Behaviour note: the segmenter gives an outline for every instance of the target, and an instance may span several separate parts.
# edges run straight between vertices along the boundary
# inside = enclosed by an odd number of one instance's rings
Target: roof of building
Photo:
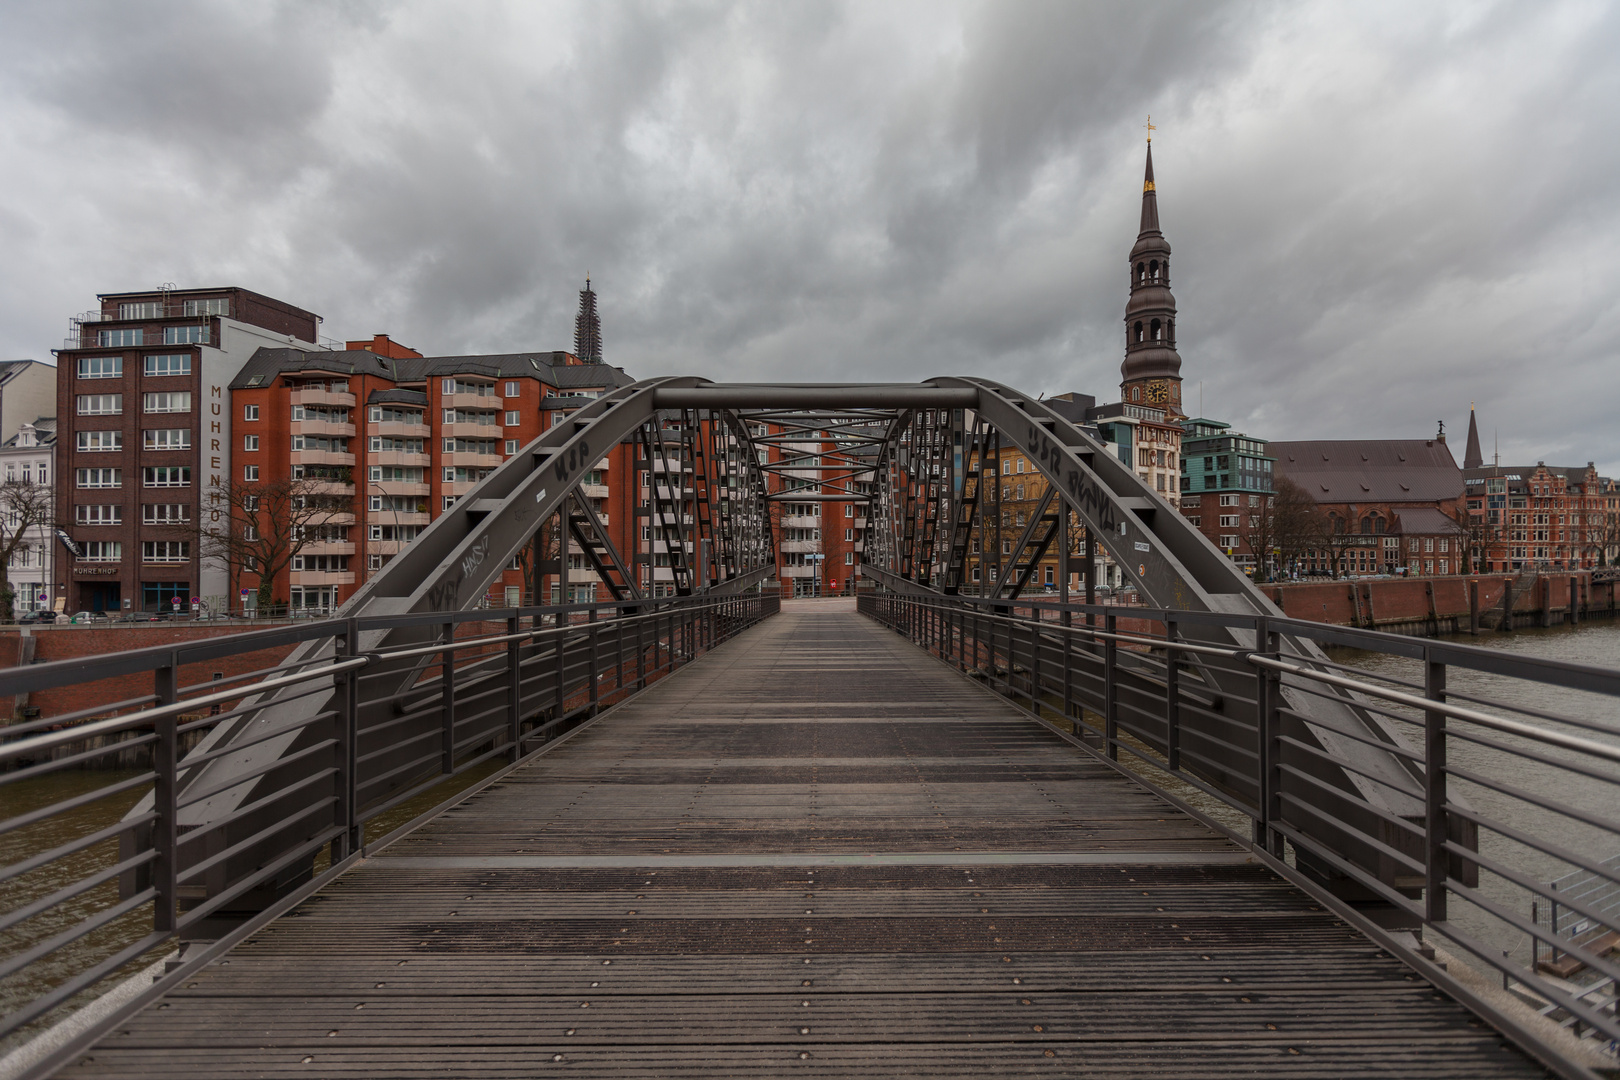
[[[367,400],[367,404],[392,403],[398,403],[422,406],[426,406],[428,402],[428,395],[422,391],[396,388],[387,390],[377,390],[370,393]]]
[[[1528,490],[1529,481],[1538,471],[1543,470],[1550,474],[1564,477],[1568,487],[1584,487],[1590,470],[1594,468],[1592,462],[1582,466],[1550,466],[1543,463],[1528,466],[1496,465],[1464,470],[1465,481],[1468,485],[1477,487],[1487,479],[1500,478],[1506,480],[1511,491],[1518,493]],[[1612,482],[1600,476],[1598,482],[1600,490],[1602,484]]]
[[[1300,484],[1320,503],[1399,502],[1428,502],[1460,498],[1464,493],[1463,475],[1445,442],[1437,440],[1324,440],[1320,441],[1270,442],[1267,449],[1276,462],[1276,472]]]
[[[456,375],[477,375],[492,378],[533,378],[559,389],[612,389],[636,381],[621,369],[607,364],[567,364],[569,354],[562,352],[533,352],[460,356],[384,358],[365,350],[336,351],[283,348],[261,348],[246,362],[230,386],[234,389],[268,386],[277,375],[295,372],[327,372],[346,375],[373,374],[403,383],[418,383],[433,377]]]
[[[57,420],[55,416],[40,416],[32,424],[37,436],[39,446],[49,446],[54,444],[57,436]],[[11,448],[17,447],[19,435],[15,435],[5,441],[4,447]]]
[[[30,359],[20,359],[16,360],[0,361],[0,384],[10,381],[29,369],[33,365],[55,369],[53,365],[43,364],[42,362]]]
[[[1399,522],[1399,531],[1408,534],[1443,534],[1456,533],[1459,527],[1456,521],[1433,506],[1420,506],[1401,509],[1397,515]]]

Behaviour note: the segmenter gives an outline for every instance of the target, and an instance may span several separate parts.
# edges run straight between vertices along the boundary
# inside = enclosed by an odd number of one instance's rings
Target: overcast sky
[[[1444,418],[1460,460],[1470,400],[1477,400],[1487,460],[1498,432],[1504,462],[1597,463],[1620,474],[1620,307],[1620,6],[1599,3],[1179,4],[873,2],[720,4],[0,2],[0,358],[46,358],[98,292],[240,284],[320,313],[333,339],[386,333],[429,354],[570,348],[578,288],[589,271],[600,297],[606,358],[639,377],[688,372],[719,380],[909,380],[944,374],[984,374],[1030,392],[1118,395],[1128,252],[1136,236],[1145,128],[1151,113],[1161,219],[1173,250],[1186,405],[1266,438],[1430,437]]]

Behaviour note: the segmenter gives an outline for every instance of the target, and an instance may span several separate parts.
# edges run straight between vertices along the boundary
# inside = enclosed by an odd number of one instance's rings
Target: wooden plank
[[[477,1076],[886,1076],[1525,1077],[1543,1073],[1477,1020],[1244,853],[889,633],[836,604],[800,604],[683,670],[346,876],[114,1033],[62,1075],[80,1077]]]

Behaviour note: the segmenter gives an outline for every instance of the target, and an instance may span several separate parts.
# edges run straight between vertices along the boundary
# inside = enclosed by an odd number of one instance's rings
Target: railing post
[[[596,716],[599,706],[599,690],[600,682],[598,609],[593,604],[588,613],[588,673],[589,715]]]
[[[1174,646],[1177,639],[1177,625],[1175,619],[1167,617],[1165,621],[1167,647],[1166,651],[1165,712],[1167,727],[1166,737],[1167,747],[1167,765],[1171,772],[1178,771],[1180,767],[1179,681],[1178,654]]]
[[[555,689],[555,718],[559,719],[565,714],[566,694],[565,680],[567,624],[564,613],[560,610],[553,614],[553,628],[557,639],[553,652],[556,684]]]
[[[1432,924],[1447,919],[1447,868],[1449,857],[1446,850],[1449,828],[1447,808],[1446,755],[1446,717],[1442,711],[1431,709],[1425,711],[1425,810],[1426,864],[1425,921]],[[1433,661],[1430,649],[1425,645],[1425,698],[1438,702],[1446,701],[1446,665]]]
[[[452,774],[454,765],[454,734],[455,684],[454,623],[444,623],[445,647],[441,654],[441,707],[442,713],[441,736],[441,771],[445,774]]]
[[[1111,760],[1118,760],[1117,725],[1117,690],[1116,681],[1117,643],[1115,639],[1117,616],[1112,610],[1105,614],[1105,632],[1108,636],[1104,645],[1104,730],[1105,752]]]
[[[643,612],[638,608],[636,619],[637,686],[638,690],[647,688],[644,632],[646,620],[643,616]]]
[[[154,787],[154,810],[157,816],[152,828],[152,842],[156,855],[152,876],[154,891],[154,932],[172,932],[177,928],[178,914],[178,769],[177,718],[171,714],[155,719],[154,724],[156,740],[153,747]],[[175,654],[171,653],[167,664],[154,670],[154,687],[159,706],[173,704],[177,699],[178,666]]]
[[[337,676],[339,681],[336,689],[338,709],[337,753],[338,823],[344,830],[343,836],[334,842],[332,856],[333,863],[360,849],[363,842],[362,828],[358,819],[357,777],[358,669],[351,669]],[[357,657],[359,650],[357,619],[350,618],[343,624],[341,659]]]
[[[1256,666],[1254,670],[1256,691],[1256,805],[1253,829],[1253,841],[1268,851],[1272,851],[1274,839],[1271,828],[1274,815],[1273,799],[1275,792],[1273,733],[1276,695],[1271,669]],[[1255,654],[1266,655],[1273,651],[1273,639],[1267,618],[1259,617],[1255,625]]]
[[[1031,608],[1033,619],[1030,631],[1030,652],[1029,678],[1031,705],[1032,710],[1039,719],[1043,716],[1041,701],[1040,608]]]
[[[514,763],[522,757],[521,704],[521,641],[516,637],[520,631],[520,616],[515,613],[507,621],[507,633],[510,639],[507,643],[507,681],[508,735],[511,745],[511,758]]]

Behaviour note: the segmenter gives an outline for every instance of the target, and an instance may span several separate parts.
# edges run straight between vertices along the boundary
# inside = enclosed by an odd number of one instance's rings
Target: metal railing
[[[440,785],[475,783],[504,766],[513,766],[579,724],[779,609],[777,595],[757,593],[528,608],[336,619],[0,672],[0,696],[107,681],[111,699],[0,729],[0,862],[0,1038],[17,1039],[85,1000],[104,982],[188,939],[216,941],[182,967],[206,961],[407,827],[376,839],[366,827],[461,797]],[[403,627],[432,638],[421,645],[367,652],[364,641]],[[299,698],[320,703],[288,725],[274,722]],[[102,1028],[71,1042],[81,1050]],[[233,665],[243,669],[228,676],[208,669]]]
[[[1503,985],[1579,1032],[1620,1039],[1613,986],[1620,965],[1611,953],[1617,913],[1601,899],[1620,887],[1620,862],[1606,856],[1620,848],[1620,719],[1620,672],[1474,647],[1271,617],[885,593],[861,593],[858,610],[968,673],[1245,846],[1415,965],[1439,945],[1501,975]],[[1590,1076],[1514,1017],[1483,1001],[1430,962],[1424,972],[1569,1076]],[[1301,706],[1312,698],[1336,702],[1375,719],[1372,727],[1330,724]],[[1368,651],[1362,665],[1301,658],[1287,639]],[[1249,649],[1208,644],[1211,635],[1187,633],[1214,625],[1255,642]],[[1362,746],[1400,767],[1368,769]],[[1550,885],[1561,873],[1580,876],[1580,891]],[[1546,964],[1552,948],[1567,962],[1559,975]],[[1559,927],[1535,915],[1559,903]],[[1247,690],[1224,676],[1247,671]],[[1580,935],[1568,935],[1570,920],[1587,923]],[[1585,984],[1568,981],[1573,966]]]

